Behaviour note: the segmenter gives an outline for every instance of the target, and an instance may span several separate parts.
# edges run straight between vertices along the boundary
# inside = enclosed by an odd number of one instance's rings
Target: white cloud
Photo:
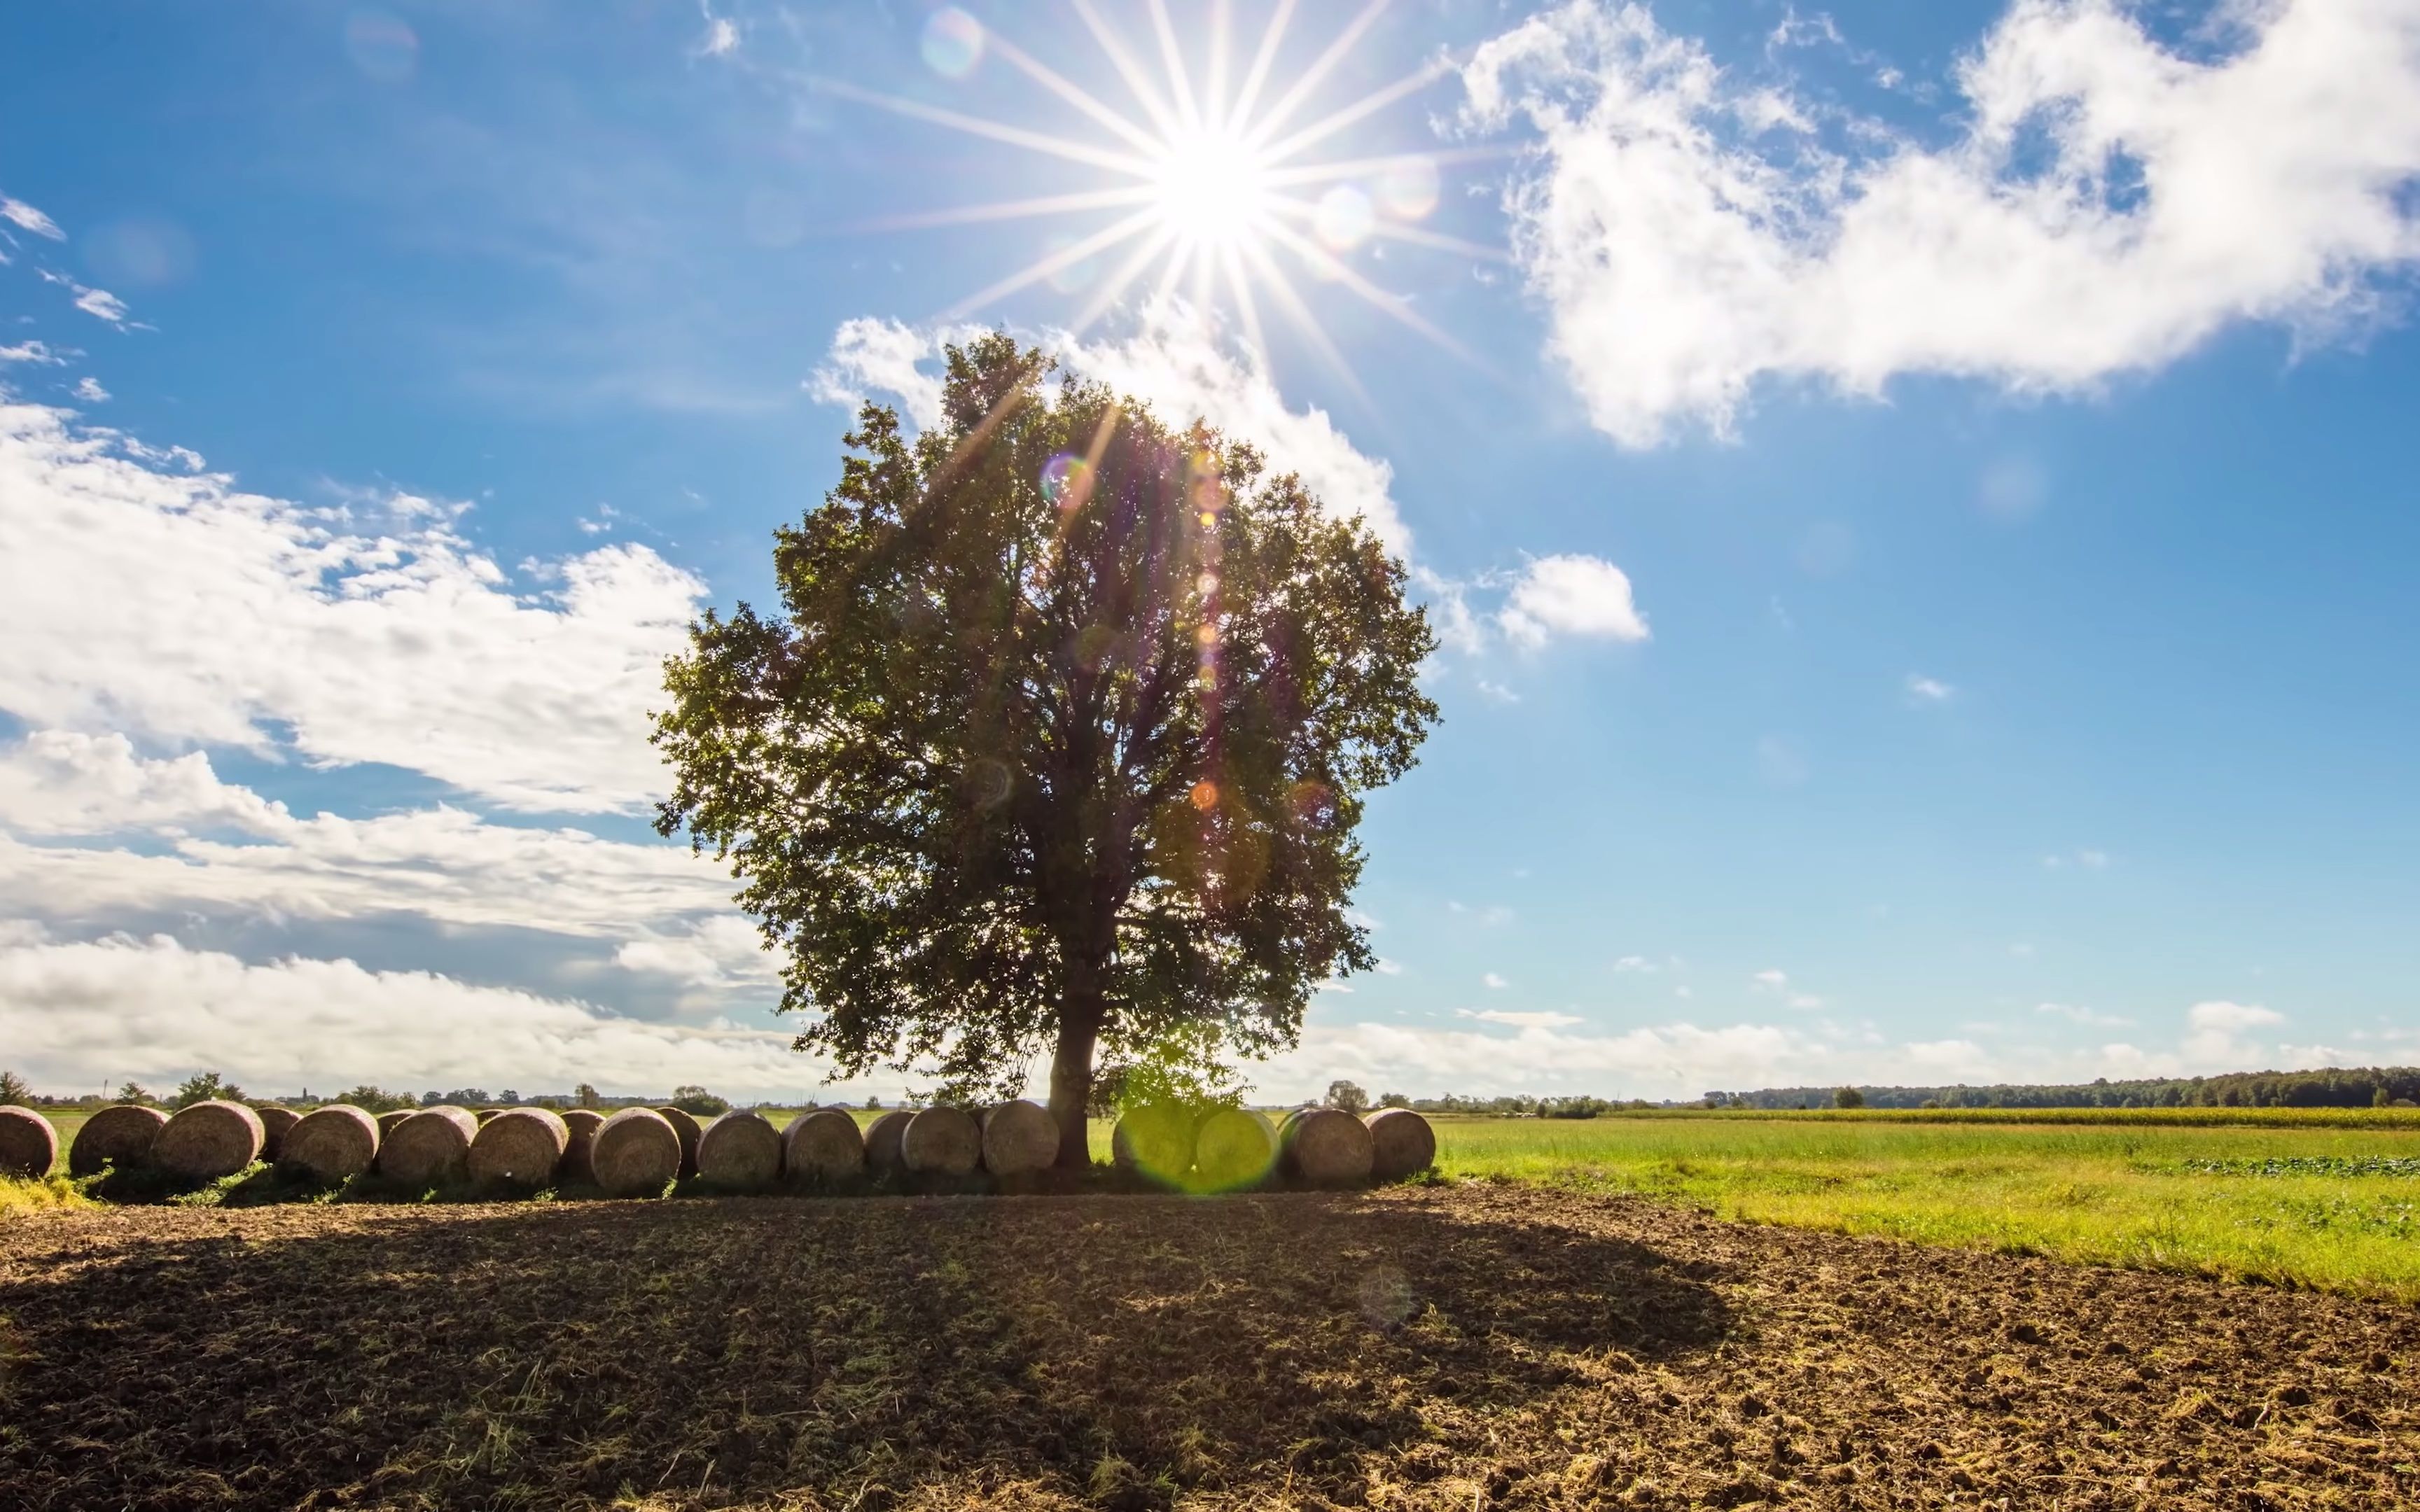
[[[2118,1027],[2132,1026],[2135,1021],[2128,1018],[2102,1013],[2085,1006],[2044,1002],[2035,1008],[2037,1014],[2060,1017],[2080,1025],[2102,1027]]]
[[[455,512],[398,495],[367,518],[358,509],[317,510],[238,490],[226,477],[167,472],[171,457],[45,407],[0,403],[0,707],[36,728],[123,732],[147,744],[216,744],[325,764],[380,763],[410,768],[510,808],[571,811],[633,810],[664,787],[661,766],[646,740],[645,709],[660,696],[660,659],[682,644],[704,585],[642,546],[612,546],[535,568],[543,590],[519,586],[452,528]]]
[[[706,33],[697,46],[701,55],[710,57],[722,57],[736,54],[739,45],[739,35],[737,25],[729,18],[710,17]]]
[[[1788,978],[1786,973],[1778,969],[1767,969],[1753,973],[1752,980],[1758,984],[1775,990],[1779,990],[1787,987]]]
[[[1509,988],[1510,982],[1498,973],[1489,972],[1482,976],[1482,984],[1489,989],[1499,990]]]
[[[2053,853],[2042,857],[2041,864],[2045,869],[2059,870],[2071,864],[2085,870],[2106,870],[2111,864],[2112,857],[2106,852],[2097,849],[2084,848],[2069,853]]]
[[[1621,973],[1654,974],[1659,968],[1645,957],[1634,954],[1619,957],[1614,965],[1615,972]]]
[[[1879,395],[1894,376],[1927,373],[1980,378],[2018,392],[2069,392],[2173,362],[2233,323],[2275,321],[2308,338],[2371,322],[2388,304],[2378,285],[2420,253],[2410,184],[2420,164],[2420,0],[2263,0],[2220,7],[2225,50],[2196,57],[2164,47],[2120,0],[2016,0],[1957,69],[1959,135],[1939,144],[1725,73],[1699,42],[1663,31],[1643,6],[1573,0],[1486,42],[1466,66],[1466,125],[1485,130],[1525,120],[1541,138],[1533,168],[1510,193],[1516,256],[1552,313],[1551,349],[1571,373],[1596,424],[1625,445],[1652,445],[1687,420],[1728,433],[1760,378],[1809,378],[1858,395]]]
[[[89,403],[107,402],[113,395],[96,379],[87,375],[79,380],[72,392],[76,397]]]
[[[1516,579],[1497,622],[1514,643],[1531,647],[1543,645],[1554,635],[1599,638],[1632,642],[1649,639],[1648,624],[1634,603],[1631,581],[1619,566],[1596,557],[1579,554],[1559,554],[1531,560]]]
[[[1551,1011],[1510,1011],[1494,1010],[1474,1011],[1458,1010],[1458,1016],[1524,1029],[1557,1029],[1584,1022],[1576,1016]]]
[[[14,1067],[41,1086],[75,1087],[131,1078],[157,1085],[211,1067],[256,1089],[334,1088],[364,1078],[400,1088],[483,1086],[561,1091],[585,1080],[609,1092],[655,1091],[690,1082],[745,1098],[799,1096],[816,1086],[827,1067],[789,1050],[792,1034],[781,1029],[643,1023],[578,1002],[473,985],[433,973],[371,972],[348,960],[287,959],[258,965],[161,938],[63,944],[20,933],[0,948],[0,1036]]]
[[[40,340],[28,340],[23,343],[8,346],[0,346],[0,363],[23,363],[40,365],[59,365],[64,360]]]
[[[0,194],[0,220],[6,220],[29,232],[54,240],[64,240],[64,231],[41,210],[21,200]]]
[[[1955,688],[1947,683],[1919,674],[1912,673],[1905,679],[1904,687],[1911,700],[1923,703],[1941,703],[1949,701],[1955,694]]]
[[[942,379],[938,374],[925,372],[920,364],[937,356],[942,344],[958,336],[954,331],[926,334],[894,320],[860,316],[845,321],[837,330],[825,363],[813,373],[803,387],[818,401],[855,409],[873,395],[886,394],[896,400],[910,421],[920,428],[933,428],[941,419]]]
[[[122,301],[109,291],[76,285],[76,297],[73,302],[76,308],[113,325],[123,325],[131,312]]]

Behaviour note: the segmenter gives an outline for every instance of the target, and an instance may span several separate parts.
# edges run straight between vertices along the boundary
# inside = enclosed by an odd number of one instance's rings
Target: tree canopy
[[[1174,430],[1137,402],[1060,374],[1050,357],[996,333],[947,350],[940,421],[912,437],[889,407],[861,409],[835,488],[774,542],[781,614],[708,612],[668,671],[655,737],[675,777],[657,821],[730,863],[745,907],[783,957],[783,1010],[811,1017],[797,1044],[829,1054],[844,1077],[883,1065],[939,1075],[946,1097],[1014,1093],[1047,1051],[1065,1164],[1084,1160],[1082,1117],[1097,1052],[1138,1064],[1174,1036],[1208,1037],[1229,1054],[1261,1055],[1293,1042],[1317,984],[1375,964],[1345,905],[1365,861],[1355,837],[1366,794],[1406,772],[1437,711],[1416,680],[1435,641],[1422,610],[1404,602],[1404,570],[1357,519],[1333,518],[1295,474],[1202,424]]]

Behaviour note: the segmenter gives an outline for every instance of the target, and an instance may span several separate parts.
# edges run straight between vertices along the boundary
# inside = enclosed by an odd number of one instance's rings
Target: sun
[[[1042,218],[1110,218],[973,293],[939,315],[956,320],[1042,282],[1085,296],[1067,329],[1079,335],[1131,296],[1187,295],[1196,306],[1230,308],[1247,345],[1264,358],[1262,303],[1273,305],[1350,382],[1353,375],[1294,281],[1297,273],[1351,294],[1450,351],[1470,356],[1401,296],[1381,286],[1355,265],[1356,253],[1381,239],[1481,260],[1510,261],[1504,251],[1434,231],[1420,224],[1438,207],[1441,165],[1502,155],[1497,148],[1407,151],[1346,159],[1316,154],[1348,129],[1424,90],[1450,70],[1442,55],[1398,81],[1314,116],[1321,88],[1388,8],[1390,0],[1368,0],[1301,72],[1280,85],[1275,69],[1299,0],[1278,0],[1247,65],[1235,70],[1231,0],[1211,5],[1205,36],[1181,40],[1165,0],[1141,0],[1161,66],[1153,71],[1093,0],[1068,0],[1131,101],[1120,110],[954,6],[927,20],[924,57],[944,77],[965,77],[985,55],[995,55],[1099,129],[1096,136],[1069,136],[982,117],[827,77],[813,82],[823,92],[1095,170],[1099,188],[943,208],[862,224],[864,231],[952,226]]]
[[[1170,142],[1156,163],[1155,208],[1165,227],[1180,239],[1222,252],[1264,241],[1276,193],[1269,165],[1246,136],[1236,132],[1204,131]]]

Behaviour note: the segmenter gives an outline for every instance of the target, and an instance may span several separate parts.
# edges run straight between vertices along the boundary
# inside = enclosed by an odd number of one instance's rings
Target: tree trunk
[[[1050,1081],[1048,1108],[1062,1137],[1056,1166],[1063,1170],[1080,1170],[1090,1167],[1088,1108],[1093,1083],[1094,1053],[1106,1005],[1097,985],[1082,991],[1071,989],[1063,1004]]]

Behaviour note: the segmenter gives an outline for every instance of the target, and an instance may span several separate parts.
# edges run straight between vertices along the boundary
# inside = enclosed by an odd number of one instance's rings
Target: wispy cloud
[[[1949,702],[1957,690],[1947,683],[1916,673],[1910,673],[1904,681],[1905,691],[1912,702],[1921,704],[1937,704]]]
[[[65,233],[47,214],[26,202],[5,195],[0,195],[0,220],[5,220],[30,233],[54,240],[65,240]]]

